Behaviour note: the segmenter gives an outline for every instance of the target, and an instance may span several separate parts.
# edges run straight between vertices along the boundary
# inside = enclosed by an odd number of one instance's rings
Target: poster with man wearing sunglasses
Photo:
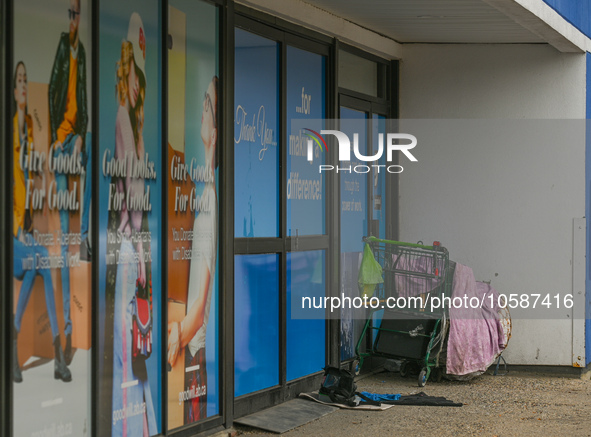
[[[69,192],[69,175],[80,175],[80,181],[83,186],[82,213],[80,219],[80,234],[72,242],[79,244],[81,261],[90,261],[91,254],[89,240],[89,217],[91,186],[90,178],[91,136],[87,133],[88,119],[88,107],[86,73],[86,54],[84,46],[79,37],[79,29],[81,9],[80,0],[70,0],[68,12],[69,22],[69,30],[61,34],[53,65],[48,89],[51,136],[51,152],[56,163],[55,178],[58,192]],[[67,364],[71,362],[73,353],[72,348],[72,322],[70,312],[70,274],[68,266],[63,266],[61,270],[63,305],[66,341],[64,353]],[[59,212],[61,235],[70,235],[70,222],[69,211],[64,209]],[[68,256],[70,238],[63,238],[61,242],[61,253],[64,258]]]
[[[91,122],[92,44],[92,3],[88,0],[21,0],[13,2],[13,69],[16,79],[22,78],[17,90],[20,104],[17,119],[26,120],[27,145],[13,167],[13,178],[17,188],[14,201],[29,213],[28,225],[23,222],[23,228],[32,231],[14,251],[14,266],[23,271],[23,275],[14,275],[12,295],[15,305],[14,318],[12,410],[13,436],[86,435],[90,433],[91,381],[91,264],[83,250],[84,228],[87,236],[90,201],[90,138],[93,127]],[[25,184],[17,185],[17,179],[23,175]]]

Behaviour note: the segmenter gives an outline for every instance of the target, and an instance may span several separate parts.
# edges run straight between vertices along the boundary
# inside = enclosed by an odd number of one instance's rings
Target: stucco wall
[[[408,165],[400,178],[400,238],[407,241],[439,239],[449,249],[452,259],[472,267],[477,280],[490,281],[500,293],[571,293],[584,278],[584,271],[573,274],[573,263],[580,263],[585,247],[573,244],[574,238],[582,238],[579,230],[574,236],[575,220],[585,216],[585,146],[579,131],[568,141],[556,140],[556,147],[541,147],[533,141],[521,141],[505,134],[512,129],[522,133],[540,122],[514,120],[547,119],[541,126],[572,126],[573,131],[584,125],[582,121],[556,122],[550,119],[583,119],[585,115],[585,55],[563,54],[546,45],[405,45],[400,68],[400,118],[456,119],[437,128],[455,139],[436,141],[428,135],[415,147],[418,163]],[[527,314],[514,312],[513,337],[505,356],[511,364],[573,365],[573,355],[584,353],[584,341],[581,337],[584,319],[573,320],[573,312],[564,310],[555,314],[562,320],[532,320]],[[490,127],[490,135],[474,136],[474,132],[484,132]],[[453,130],[473,126],[473,132]],[[461,123],[457,119],[481,119]],[[584,294],[575,297],[584,303]]]

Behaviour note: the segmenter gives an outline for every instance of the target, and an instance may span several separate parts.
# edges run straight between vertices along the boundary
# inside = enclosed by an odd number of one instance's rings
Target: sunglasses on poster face
[[[211,111],[212,117],[213,117],[214,125],[216,125],[215,114],[212,101],[210,96],[209,93],[205,92],[204,99],[207,103],[206,106],[206,112],[209,111]]]
[[[72,9],[68,9],[68,15],[70,20],[75,20],[77,15],[80,15],[80,12]]]

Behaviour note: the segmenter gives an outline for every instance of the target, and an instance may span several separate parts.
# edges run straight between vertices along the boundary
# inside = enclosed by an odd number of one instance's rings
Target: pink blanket
[[[475,281],[472,269],[457,262],[453,279],[452,298],[462,298],[462,308],[451,307],[449,311],[450,319],[450,324],[447,348],[447,358],[446,369],[447,373],[460,376],[476,372],[485,372],[504,348],[504,335],[502,326],[499,320],[497,304],[498,292],[488,284]],[[471,308],[470,303],[472,297],[472,303],[480,302],[477,308]],[[468,302],[468,308],[464,307],[464,301]],[[492,305],[490,296],[492,296]]]
[[[387,266],[386,269],[392,269],[396,271],[395,278],[395,285],[396,297],[410,297],[426,295],[436,289],[441,283],[445,276],[445,264],[442,256],[436,257],[429,255],[417,255],[404,252],[400,255],[393,254],[392,259],[392,266]],[[416,273],[427,274],[428,276],[417,275]]]

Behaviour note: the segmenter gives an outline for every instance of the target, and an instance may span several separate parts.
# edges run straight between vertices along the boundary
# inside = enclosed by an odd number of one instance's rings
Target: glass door
[[[235,416],[239,417],[273,404],[277,397],[287,398],[296,392],[312,389],[306,386],[311,380],[310,376],[321,372],[326,363],[326,323],[323,317],[310,317],[310,312],[302,311],[303,299],[322,299],[326,294],[327,237],[325,176],[318,173],[318,165],[325,163],[326,150],[313,150],[313,162],[308,161],[306,129],[321,130],[326,108],[326,62],[328,50],[308,41],[244,19],[235,30],[234,139],[234,225],[235,270],[234,299],[234,376]]]
[[[340,295],[352,299],[359,295],[357,280],[357,274],[360,265],[363,247],[362,238],[368,234],[368,174],[355,172],[355,167],[362,164],[352,153],[350,162],[339,162],[340,196],[340,223],[341,227],[340,244]],[[355,357],[355,345],[362,330],[365,317],[365,309],[361,308],[357,309],[343,305],[341,312],[341,360],[344,361]],[[346,106],[340,106],[340,130],[355,142],[354,135],[357,135],[359,150],[362,155],[367,155],[368,136],[367,123],[369,116],[369,111],[363,111],[363,104],[356,104],[356,109]]]
[[[340,198],[340,296],[348,297],[352,300],[360,295],[357,278],[364,246],[363,238],[371,235],[381,238],[386,238],[386,176],[384,168],[378,166],[385,164],[385,153],[375,162],[362,162],[351,152],[351,162],[339,162]],[[372,156],[378,152],[380,133],[385,134],[386,116],[378,112],[380,108],[372,102],[341,95],[340,104],[340,130],[348,136],[353,147],[356,140],[360,156]],[[364,326],[368,312],[364,307],[357,308],[353,305],[343,305],[341,312],[340,341],[341,362],[356,357],[355,348]],[[380,315],[376,312],[373,323],[379,323]]]

